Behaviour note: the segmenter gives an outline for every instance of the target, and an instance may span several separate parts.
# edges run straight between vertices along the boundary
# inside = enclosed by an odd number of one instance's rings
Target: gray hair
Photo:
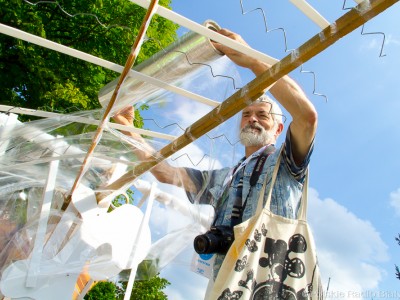
[[[270,103],[271,105],[271,109],[270,113],[271,113],[275,123],[279,124],[283,124],[283,113],[280,107],[277,102],[271,99],[271,98],[264,94],[254,101],[253,103]]]

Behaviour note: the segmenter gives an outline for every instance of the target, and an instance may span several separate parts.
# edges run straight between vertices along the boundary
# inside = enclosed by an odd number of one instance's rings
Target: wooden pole
[[[77,176],[71,189],[69,199],[78,186],[87,169],[90,159],[94,152],[96,146],[101,138],[102,133],[109,117],[109,115],[113,106],[116,102],[121,87],[124,81],[128,75],[135,61],[143,43],[145,36],[147,30],[150,25],[151,20],[158,6],[158,0],[151,0],[148,10],[147,10],[143,21],[139,30],[138,35],[132,47],[116,87],[108,104],[103,115],[101,122],[92,140],[91,144]]]

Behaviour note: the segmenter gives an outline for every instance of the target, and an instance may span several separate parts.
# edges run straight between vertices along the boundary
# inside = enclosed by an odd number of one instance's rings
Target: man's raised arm
[[[317,113],[314,107],[301,88],[295,81],[288,76],[285,76],[280,79],[270,88],[270,92],[279,103],[288,111],[292,118],[289,130],[291,135],[293,157],[294,157],[296,164],[300,164],[306,156],[316,134],[317,122]],[[230,59],[238,65],[249,69],[257,76],[268,70],[272,66],[218,43],[213,43],[216,48],[227,55]],[[220,29],[219,33],[247,45],[240,35],[225,29]]]
[[[191,192],[197,192],[195,186],[190,178],[187,173],[185,168],[174,167],[167,163],[168,162],[163,161],[154,166],[150,171],[156,178],[159,182],[164,183],[171,184],[176,186],[183,187],[186,191]],[[140,161],[146,161],[153,160],[155,151],[139,134],[128,131],[124,131],[124,134],[130,136],[135,140],[141,144],[141,148],[134,148],[133,150],[136,155]],[[116,122],[122,125],[129,126],[133,126],[134,114],[134,109],[131,105],[116,114],[112,117]]]

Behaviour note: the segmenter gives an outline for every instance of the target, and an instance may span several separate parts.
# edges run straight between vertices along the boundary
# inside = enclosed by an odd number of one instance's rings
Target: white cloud
[[[370,222],[359,218],[354,214],[336,202],[332,199],[320,199],[316,190],[310,188],[309,199],[308,220],[313,230],[316,243],[318,256],[324,283],[326,287],[330,277],[329,289],[330,293],[341,293],[350,300],[352,295],[377,288],[385,272],[378,264],[388,260],[387,247],[376,230]]]
[[[174,112],[170,112],[177,118],[175,119],[179,120],[178,124],[185,128],[185,127],[189,126],[200,118],[204,116],[206,114],[211,110],[211,108],[203,104],[197,102],[181,101],[176,107]]]
[[[370,49],[376,49],[381,47],[382,45],[382,40],[380,40],[373,38],[375,39],[373,39],[367,44],[367,48]]]
[[[400,216],[400,188],[395,191],[390,193],[390,204],[395,210],[396,215]]]
[[[400,44],[400,40],[399,40],[394,37],[392,37],[394,36],[390,34],[388,35],[387,36],[385,42],[386,45],[389,45],[393,44],[399,46]]]
[[[388,45],[386,41],[386,39],[384,45],[383,42],[384,42],[383,37],[382,35],[370,35],[369,34],[368,39],[363,40],[361,44],[360,43],[359,52],[362,54],[368,53],[365,51],[378,51],[378,54],[381,50],[381,49]]]

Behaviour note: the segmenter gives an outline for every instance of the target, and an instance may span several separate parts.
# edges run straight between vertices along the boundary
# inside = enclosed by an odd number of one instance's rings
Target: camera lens
[[[204,234],[197,236],[194,240],[194,247],[195,251],[199,254],[208,254],[215,253],[226,254],[226,253],[233,241],[233,233],[231,228],[227,226],[212,226],[209,231]]]
[[[209,240],[208,240],[207,236],[200,235],[196,237],[194,241],[194,248],[197,253],[201,254],[205,254],[209,248],[210,246]]]
[[[211,233],[205,233],[207,234],[197,236],[194,241],[194,248],[197,253],[202,254],[208,254],[220,252],[221,241],[221,237],[217,235],[215,235]]]

